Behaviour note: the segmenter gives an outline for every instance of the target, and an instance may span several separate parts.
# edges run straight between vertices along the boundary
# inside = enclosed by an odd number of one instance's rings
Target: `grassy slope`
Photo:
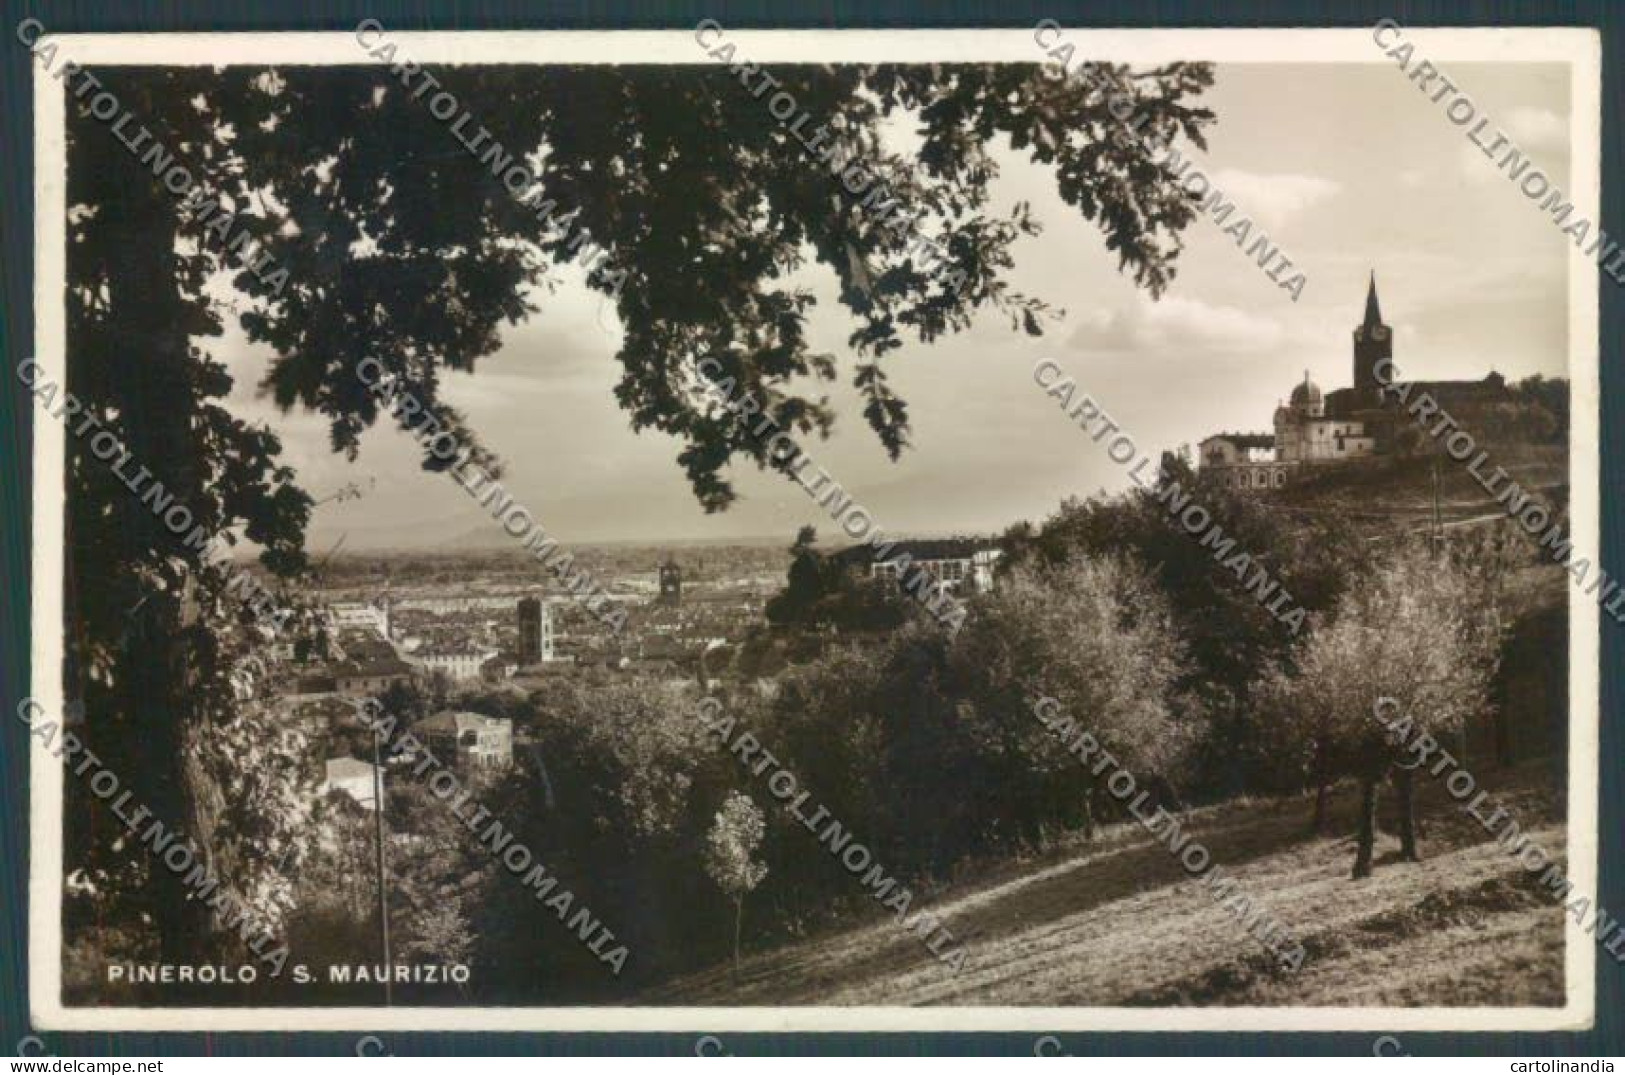
[[[1416,457],[1383,459],[1367,463],[1320,468],[1309,477],[1270,495],[1272,502],[1285,506],[1359,521],[1367,518],[1423,527],[1431,521],[1433,504],[1432,459]],[[1500,466],[1520,485],[1547,505],[1566,505],[1568,498],[1567,451],[1559,446],[1509,445],[1495,448],[1479,472],[1489,478]],[[1489,495],[1463,463],[1444,456],[1439,459],[1441,515],[1446,522],[1505,512],[1505,506]],[[1509,487],[1503,479],[1495,487],[1502,492]]]
[[[641,999],[651,1003],[702,1005],[1296,1005],[1300,1006],[1555,1005],[1562,1003],[1563,909],[1540,896],[1524,872],[1436,785],[1423,792],[1423,863],[1398,863],[1393,838],[1381,837],[1377,875],[1367,881],[1350,881],[1351,840],[1307,835],[1305,802],[1238,802],[1194,812],[1186,821],[1254,902],[1261,902],[1304,943],[1309,955],[1299,973],[1289,974],[1138,825],[1115,826],[1095,842],[1006,869],[1004,878],[957,886],[931,903],[968,955],[958,976],[890,919],[751,956],[736,977],[728,966],[675,981]],[[1542,847],[1560,857],[1565,838],[1556,778],[1547,763],[1531,763],[1499,773],[1481,773],[1489,791]],[[1352,827],[1354,795],[1345,787],[1334,796],[1333,822],[1339,832]]]

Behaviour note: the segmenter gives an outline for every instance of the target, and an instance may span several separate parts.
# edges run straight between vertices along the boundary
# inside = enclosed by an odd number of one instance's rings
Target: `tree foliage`
[[[736,792],[730,794],[716,814],[707,837],[704,864],[707,875],[734,904],[736,912],[733,950],[736,965],[740,955],[740,925],[745,897],[757,887],[768,874],[768,865],[755,857],[766,831],[765,817],[752,798],[744,793]]]
[[[1416,729],[1441,741],[1483,710],[1500,651],[1502,632],[1497,611],[1483,601],[1469,571],[1415,544],[1399,551],[1375,569],[1363,585],[1345,594],[1328,620],[1300,647],[1290,672],[1277,666],[1265,679],[1260,694],[1266,700],[1273,720],[1288,739],[1307,745],[1323,738],[1344,761],[1348,775],[1378,759],[1398,756],[1382,721],[1373,714],[1378,699],[1389,698],[1414,719]]]
[[[1082,802],[1096,780],[1033,715],[1034,705],[1054,706],[1075,733],[1088,732],[1127,768],[1143,775],[1172,775],[1191,744],[1193,728],[1182,718],[1175,687],[1184,670],[1184,654],[1169,601],[1142,569],[1122,557],[1078,558],[1047,568],[1018,567],[1000,579],[997,589],[982,600],[955,642],[950,658],[951,678],[970,732],[979,740],[978,752],[1011,767],[994,784],[1002,788],[1029,780],[1036,787],[1071,787],[1073,802]],[[1053,808],[1050,797],[1040,794],[1029,797],[1034,809]],[[1028,836],[1036,820],[1060,820],[1028,817]]]
[[[1295,635],[1215,558],[1213,547],[1180,525],[1157,494],[1167,482],[1179,482],[1212,517],[1214,530],[1248,553],[1310,614],[1327,612],[1365,573],[1371,555],[1369,544],[1348,526],[1227,489],[1193,471],[1184,459],[1165,453],[1158,489],[1133,489],[1117,496],[1067,500],[1041,527],[1019,526],[1006,533],[1004,570],[1014,570],[1025,564],[1061,564],[1088,557],[1120,556],[1140,565],[1165,599],[1186,657],[1176,687],[1208,724],[1193,758],[1192,791],[1204,799],[1272,787],[1279,770],[1272,741],[1250,697],[1260,666],[1290,661]]]
[[[803,526],[790,550],[791,560],[784,588],[765,603],[765,619],[775,626],[814,630],[834,629],[845,632],[874,632],[900,627],[920,606],[902,593],[901,580],[894,586],[877,585],[863,575],[860,566],[839,554],[829,555],[816,548],[816,530],[811,526]]]
[[[269,429],[247,425],[223,404],[233,380],[203,341],[220,335],[228,318],[275,354],[261,384],[281,406],[309,408],[326,418],[334,450],[355,455],[363,431],[383,417],[357,370],[373,358],[483,461],[497,463],[439,392],[446,370],[469,370],[500,346],[502,328],[534,314],[589,237],[625,278],[590,277],[625,327],[616,399],[638,429],[659,429],[685,442],[678,459],[702,504],[720,510],[735,497],[722,471],[735,456],[769,467],[764,445],[696,397],[687,363],[710,354],[788,430],[825,432],[835,416],[806,386],[837,377],[837,363],[810,350],[805,329],[815,298],[787,278],[813,262],[835,275],[866,419],[893,456],[908,444],[907,404],[891,390],[882,359],[911,340],[929,344],[988,308],[1035,332],[1049,305],[1007,286],[1016,240],[1040,227],[1025,207],[994,206],[992,140],[1003,139],[1053,174],[1062,200],[1099,228],[1125,271],[1155,294],[1167,286],[1193,205],[1168,171],[1131,143],[1113,141],[1106,92],[1115,89],[1158,137],[1200,141],[1212,115],[1192,102],[1212,81],[1205,65],[1173,64],[1142,72],[1106,66],[1097,80],[1057,80],[1028,65],[799,65],[770,70],[828,131],[839,160],[863,160],[946,250],[956,290],[912,254],[912,240],[848,195],[841,177],[816,164],[728,68],[682,65],[451,67],[432,71],[510,156],[535,163],[536,198],[521,203],[386,67],[101,68],[95,74],[141,121],[155,153],[136,154],[76,96],[67,96],[69,388],[211,539],[251,541],[273,573],[299,573],[310,505]],[[155,816],[212,849],[298,824],[280,793],[255,817],[221,811],[238,773],[285,751],[271,731],[221,768],[195,762],[221,733],[208,716],[229,665],[218,652],[235,619],[204,549],[164,526],[78,438],[69,439],[68,696],[85,704],[89,744],[137,784]],[[151,913],[169,962],[195,961],[210,932],[207,913],[90,820],[96,803],[70,791],[68,863],[101,871],[105,899]],[[169,154],[196,180],[198,202],[186,209],[154,178],[152,163]],[[237,238],[251,239],[287,275],[277,282],[245,268]],[[914,124],[914,151],[887,149],[880,129],[903,118]],[[250,876],[236,869],[227,882],[258,903]]]
[[[767,875],[767,865],[754,858],[765,833],[764,814],[749,795],[734,791],[717,812],[707,836],[705,866],[707,874],[730,899],[739,900],[756,888]]]

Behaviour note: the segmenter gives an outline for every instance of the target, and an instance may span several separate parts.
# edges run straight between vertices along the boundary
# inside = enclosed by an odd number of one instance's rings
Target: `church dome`
[[[1323,402],[1323,397],[1320,388],[1312,382],[1306,369],[1303,382],[1293,388],[1290,398],[1290,402],[1294,407],[1317,406]]]

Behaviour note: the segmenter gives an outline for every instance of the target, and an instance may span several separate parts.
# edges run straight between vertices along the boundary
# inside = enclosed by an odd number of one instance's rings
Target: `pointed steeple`
[[[1380,309],[1375,284],[1374,269],[1371,273],[1365,310],[1364,325],[1370,327],[1382,324]]]
[[[1353,366],[1353,386],[1357,397],[1369,403],[1373,403],[1382,387],[1382,379],[1377,376],[1378,367],[1386,361],[1391,361],[1393,352],[1392,330],[1383,323],[1376,288],[1374,271],[1371,271],[1363,323],[1354,329]]]

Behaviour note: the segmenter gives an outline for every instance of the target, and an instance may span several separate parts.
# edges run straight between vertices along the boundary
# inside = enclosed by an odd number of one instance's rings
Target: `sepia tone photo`
[[[1601,618],[1625,619],[1625,590],[1601,570],[1598,543],[1596,296],[1625,258],[1598,226],[1598,58],[1586,32],[1528,29],[1487,37],[1382,23],[1344,31],[1141,31],[761,32],[718,22],[656,33],[404,33],[373,19],[333,34],[58,36],[36,19],[15,28],[35,62],[40,335],[17,369],[35,407],[34,694],[18,709],[33,744],[31,1005],[41,1027],[535,1029],[1233,1029],[1551,1029],[1589,1026],[1597,961],[1625,959],[1625,929],[1596,901],[1597,666]]]

